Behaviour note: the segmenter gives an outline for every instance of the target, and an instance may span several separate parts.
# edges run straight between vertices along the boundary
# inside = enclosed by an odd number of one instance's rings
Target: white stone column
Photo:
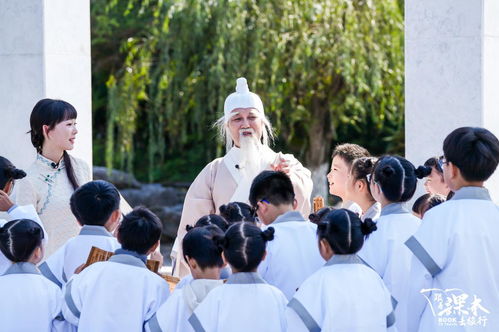
[[[464,126],[481,126],[490,130],[499,138],[499,1],[492,0],[405,0],[405,115],[406,157],[417,165],[422,164],[428,157],[441,155],[443,140],[454,129]],[[495,201],[499,202],[499,171],[486,183]]]
[[[0,0],[0,155],[8,158],[17,166],[21,168],[27,167],[34,159],[35,153],[29,137],[26,133],[29,129],[29,115],[36,102],[43,98],[62,99],[72,104],[78,111],[77,127],[79,131],[74,149],[71,153],[92,165],[91,79],[90,38],[90,0],[24,0],[20,1],[10,0]]]

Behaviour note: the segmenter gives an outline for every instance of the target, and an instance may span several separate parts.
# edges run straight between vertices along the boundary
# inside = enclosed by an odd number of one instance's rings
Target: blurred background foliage
[[[332,148],[338,143],[351,142],[363,145],[375,154],[404,152],[404,72],[403,9],[401,0],[164,0],[92,0],[91,5],[94,144],[94,164],[132,171],[141,181],[190,181],[211,159],[224,155],[224,143],[218,140],[212,125],[223,113],[223,103],[226,96],[234,90],[236,77],[246,76],[251,89],[262,97],[266,113],[277,132],[276,150],[292,153],[312,170],[329,161]]]

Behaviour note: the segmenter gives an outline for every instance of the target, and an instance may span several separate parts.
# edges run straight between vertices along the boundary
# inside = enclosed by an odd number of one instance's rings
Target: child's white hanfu
[[[273,332],[286,331],[286,325],[285,312],[287,300],[283,293],[275,287],[266,283],[257,273],[235,273],[230,276],[225,284],[212,290],[204,300],[195,310],[189,321],[194,331],[199,332],[203,331],[208,332],[252,332],[256,331],[263,332]]]
[[[224,281],[220,280],[200,279],[195,279],[185,284],[182,289],[174,291],[168,299],[145,325],[146,332],[189,332],[193,330],[188,320],[197,306],[201,303],[211,290],[222,285]]]
[[[65,322],[61,313],[62,295],[61,290],[55,285],[40,274],[35,265],[31,263],[24,262],[10,265],[4,275],[0,276],[0,331],[12,332],[19,331],[33,331],[40,332],[63,331],[71,330],[70,324]]]
[[[358,255],[362,259],[380,275],[391,294],[396,304],[395,315],[397,319],[395,325],[399,331],[405,331],[406,321],[406,311],[409,307],[408,298],[408,286],[412,254],[404,244],[405,241],[417,231],[421,221],[399,203],[392,203],[382,208],[381,214],[377,221],[377,230],[369,235]]]
[[[42,274],[61,288],[74,273],[77,268],[86,262],[92,246],[108,251],[113,252],[121,247],[116,238],[102,226],[84,225],[77,236],[70,239],[44,262],[39,267]]]
[[[274,240],[267,243],[267,253],[266,257],[259,266],[258,271],[262,278],[268,283],[278,288],[284,293],[288,300],[290,300],[303,281],[319,269],[325,262],[319,252],[316,232],[317,226],[309,221],[304,219],[300,212],[292,211],[279,216],[274,222],[269,225],[275,229]]]
[[[88,267],[79,274],[75,274],[63,288],[64,297],[63,310],[64,317],[71,323],[78,326],[78,332],[107,332],[111,331],[130,332],[142,331],[144,323],[151,318],[160,306],[169,296],[169,288],[167,282],[158,275],[148,270],[145,264],[146,257],[119,248],[108,261],[95,263]]]
[[[463,187],[455,192],[452,198],[425,213],[421,227],[406,243],[413,255],[410,282],[410,306],[407,331],[431,332],[436,331],[466,331],[495,332],[499,330],[499,207],[492,202],[487,189],[480,187]]]
[[[390,293],[377,273],[366,265],[355,255],[334,255],[322,268],[306,280],[288,304],[287,313],[287,319],[288,331],[313,331],[384,332],[395,323],[395,318]]]
[[[44,234],[43,245],[46,246],[48,242],[48,236],[40,219],[35,209],[32,205],[27,205],[23,206],[13,205],[7,212],[10,218],[10,220],[6,220],[0,219],[0,226],[2,226],[8,222],[8,221],[12,220],[21,219],[29,219],[38,223],[42,227]],[[0,276],[10,267],[12,263],[8,260],[2,252],[0,252]]]

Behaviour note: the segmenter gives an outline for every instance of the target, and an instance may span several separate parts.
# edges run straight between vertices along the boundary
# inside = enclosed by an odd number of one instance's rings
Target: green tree
[[[398,0],[329,0],[325,1],[301,0],[288,1],[224,0],[214,1],[198,0],[164,1],[115,0],[109,3],[92,1],[94,77],[94,114],[105,115],[106,127],[97,129],[97,141],[105,145],[106,165],[135,171],[149,180],[166,179],[191,179],[206,162],[223,153],[223,144],[215,140],[215,131],[209,126],[222,115],[224,98],[234,90],[236,77],[247,77],[251,90],[261,95],[266,111],[278,134],[278,147],[301,158],[308,167],[315,169],[328,161],[333,143],[350,141],[361,144],[374,153],[399,152],[403,150],[403,19]],[[95,159],[102,161],[100,147]],[[99,67],[104,58],[110,62],[105,66]],[[103,59],[101,49],[110,51]]]

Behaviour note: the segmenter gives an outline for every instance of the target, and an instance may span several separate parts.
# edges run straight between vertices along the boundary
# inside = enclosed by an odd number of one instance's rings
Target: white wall
[[[499,60],[499,3],[495,0],[405,0],[405,73],[406,107],[405,111],[406,157],[419,166],[429,157],[441,155],[443,139],[454,129],[464,126],[484,126],[499,137]],[[495,201],[499,201],[499,171],[487,184]]]

